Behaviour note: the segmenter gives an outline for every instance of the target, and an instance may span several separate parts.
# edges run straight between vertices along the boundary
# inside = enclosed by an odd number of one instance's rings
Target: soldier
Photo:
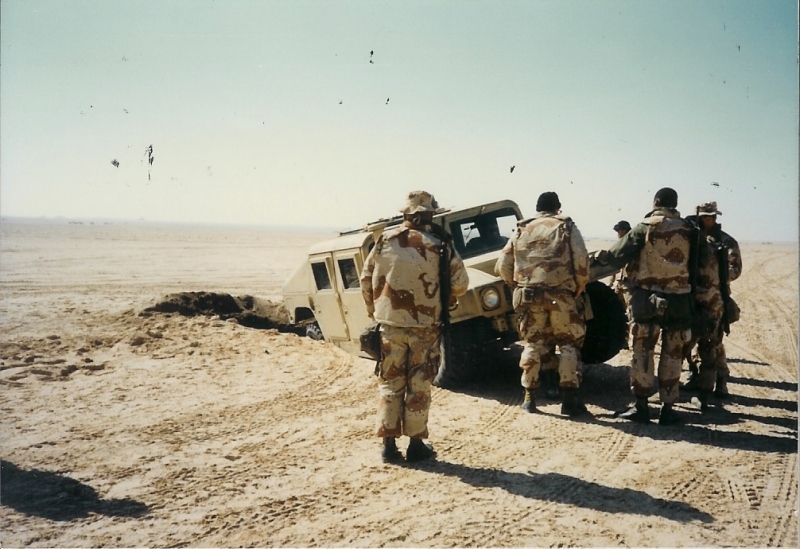
[[[468,287],[468,275],[461,259],[442,229],[431,222],[438,206],[433,196],[425,191],[415,191],[408,194],[407,203],[402,210],[404,222],[399,226],[388,229],[380,236],[367,258],[360,278],[363,296],[370,318],[381,323],[381,345],[383,358],[378,367],[379,399],[376,435],[383,438],[382,458],[389,463],[403,458],[396,444],[396,438],[403,435],[411,437],[406,454],[407,461],[418,461],[432,457],[435,451],[422,440],[428,438],[427,425],[430,401],[431,384],[438,371],[440,360],[441,287],[449,286],[452,299],[465,293]],[[449,257],[448,280],[445,285],[440,278],[440,257]]]
[[[619,240],[600,257],[616,268],[626,266],[632,286],[630,308],[633,323],[632,328],[633,345],[631,371],[631,388],[636,400],[635,405],[618,416],[641,423],[650,423],[648,400],[654,384],[654,347],[661,337],[661,352],[658,368],[659,393],[662,404],[659,419],[660,426],[680,423],[680,417],[673,409],[673,403],[678,399],[683,345],[691,338],[692,306],[690,272],[690,253],[692,253],[692,225],[682,218],[677,208],[677,192],[670,188],[662,188],[655,194],[653,208],[637,226]]]
[[[621,269],[612,276],[611,287],[624,305],[628,319],[628,331],[626,334],[625,344],[624,348],[629,350],[630,328],[630,322],[631,318],[628,310],[630,301],[630,290],[631,288],[626,266]],[[625,220],[621,220],[612,228],[617,234],[618,238],[624,237],[631,229],[629,222]]]
[[[520,361],[522,371],[521,382],[524,389],[523,409],[531,413],[537,412],[533,391],[539,386],[540,371],[544,362],[557,363],[563,395],[561,413],[573,417],[588,411],[576,393],[580,383],[580,350],[585,334],[583,301],[579,299],[588,281],[588,255],[580,232],[571,219],[560,213],[561,204],[556,192],[544,192],[538,199],[536,208],[538,213],[534,218],[520,221],[516,233],[506,244],[496,265],[496,271],[514,291],[513,298],[515,309],[519,315],[519,333],[524,342],[524,349]],[[556,345],[560,351],[560,359],[555,356]]]
[[[708,406],[708,400],[712,390],[717,398],[728,398],[727,382],[729,374],[723,342],[724,336],[730,333],[730,323],[738,320],[730,294],[729,282],[739,277],[742,269],[741,253],[737,241],[721,229],[721,225],[716,222],[716,217],[723,214],[718,211],[716,201],[698,205],[697,214],[692,220],[699,225],[703,237],[709,248],[709,264],[698,271],[695,297],[701,321],[693,332],[692,340],[684,347],[684,356],[689,362],[692,373],[686,387],[699,389],[701,409],[706,410]],[[699,373],[692,357],[692,350],[696,344],[700,364]]]

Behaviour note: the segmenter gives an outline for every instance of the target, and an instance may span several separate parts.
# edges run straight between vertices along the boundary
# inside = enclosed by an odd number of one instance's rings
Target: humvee
[[[469,274],[469,288],[450,309],[450,325],[444,357],[446,367],[440,385],[454,385],[474,379],[480,374],[489,373],[498,356],[519,339],[511,291],[493,270],[500,252],[523,216],[517,204],[508,199],[463,209],[440,211],[432,220],[450,234]],[[353,354],[369,358],[360,351],[359,335],[370,322],[362,296],[359,279],[366,257],[383,230],[402,222],[402,215],[370,222],[360,229],[341,232],[338,237],[312,246],[306,259],[283,286],[284,303],[292,323],[306,327],[306,336],[328,341]],[[595,317],[587,323],[587,334],[582,350],[583,362],[602,362],[614,356],[625,345],[626,323],[624,308],[613,291],[601,282],[594,281],[586,286]],[[598,273],[591,277],[596,280],[610,273]]]

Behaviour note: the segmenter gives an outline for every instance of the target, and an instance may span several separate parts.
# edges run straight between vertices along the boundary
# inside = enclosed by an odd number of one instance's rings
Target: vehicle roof
[[[315,254],[332,252],[344,249],[359,248],[372,238],[372,231],[359,231],[359,232],[342,235],[336,238],[314,244],[309,250],[309,254]]]
[[[345,249],[359,248],[373,239],[373,231],[381,230],[386,227],[399,224],[402,220],[402,215],[389,218],[381,219],[368,223],[362,228],[342,232],[338,237],[315,244],[309,250],[309,254],[327,253]],[[455,217],[460,213],[472,210],[489,209],[498,209],[504,207],[519,208],[514,201],[508,199],[464,208],[456,210],[447,210],[435,215],[433,219],[439,219],[445,216],[450,217]]]

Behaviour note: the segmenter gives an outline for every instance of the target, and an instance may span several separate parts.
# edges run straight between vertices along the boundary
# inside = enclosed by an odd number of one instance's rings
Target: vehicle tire
[[[485,318],[476,318],[450,326],[449,343],[444,354],[449,353],[446,367],[440,367],[439,373],[434,384],[444,388],[455,388],[484,380],[491,372],[491,366],[494,357],[499,355],[502,350],[499,334],[493,329],[489,320]]]
[[[624,305],[617,295],[608,285],[598,281],[594,281],[586,285],[585,291],[590,300],[594,318],[586,322],[586,333],[581,353],[581,358],[584,363],[589,364],[602,363],[614,357],[625,346],[628,332],[628,322]]]
[[[322,332],[317,322],[313,322],[315,323],[309,324],[306,328],[306,337],[316,340],[323,341],[324,337]]]

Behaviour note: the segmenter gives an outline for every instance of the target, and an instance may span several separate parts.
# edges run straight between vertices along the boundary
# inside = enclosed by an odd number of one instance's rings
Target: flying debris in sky
[[[718,187],[721,185],[717,182],[712,182],[711,185],[717,187]]]
[[[111,164],[115,167],[119,167],[120,164],[118,160],[117,159],[113,159],[111,162]]]
[[[149,166],[152,166],[154,160],[153,151],[153,146],[151,145],[146,148],[145,153],[145,154],[148,158],[148,162]],[[148,168],[148,181],[152,180],[151,179],[151,175],[150,168]]]
[[[510,168],[510,173],[514,173],[513,172],[515,168],[515,165],[512,165]]]
[[[370,51],[370,58],[369,62],[370,64],[374,64],[374,60],[373,62],[372,57],[374,53],[374,51]]]
[[[148,158],[148,161],[149,165],[152,165],[154,160],[153,153],[153,146],[151,145],[146,149],[145,154]]]
[[[386,103],[387,105],[389,102],[389,98],[387,98]]]

